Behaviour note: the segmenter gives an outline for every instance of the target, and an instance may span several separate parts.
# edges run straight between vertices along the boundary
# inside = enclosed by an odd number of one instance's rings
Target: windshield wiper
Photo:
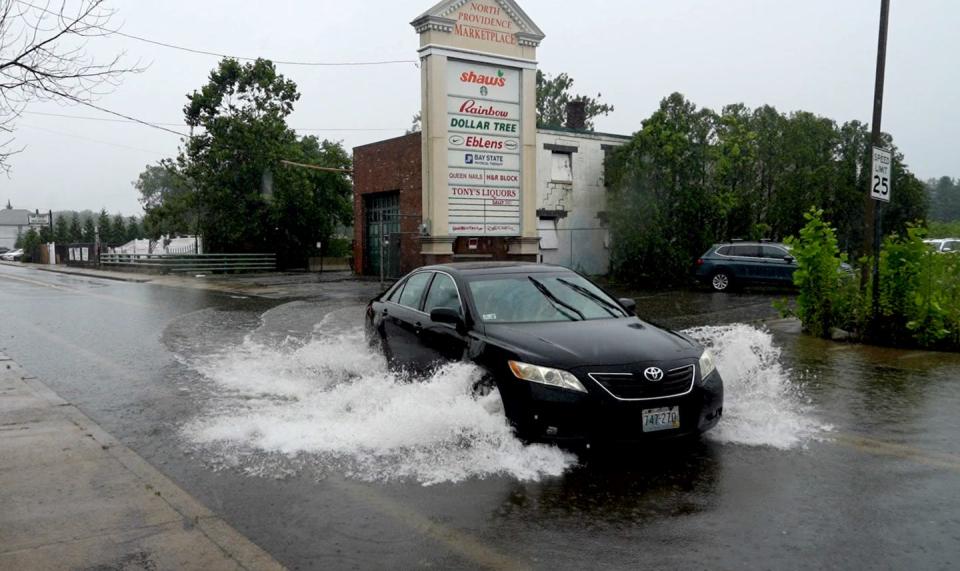
[[[558,298],[541,282],[529,275],[528,279],[532,282],[536,289],[546,297],[557,310],[563,313],[572,319],[572,316],[563,309],[563,307],[579,316],[580,320],[586,320],[585,315],[572,306],[564,302]]]
[[[586,288],[568,281],[562,278],[557,278],[557,281],[595,302],[612,316],[616,318],[624,317],[625,315],[624,311],[619,307],[598,296]]]

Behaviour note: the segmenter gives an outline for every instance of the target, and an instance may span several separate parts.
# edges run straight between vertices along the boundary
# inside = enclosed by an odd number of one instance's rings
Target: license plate
[[[679,406],[675,406],[671,408],[666,407],[653,409],[645,409],[642,411],[643,425],[643,432],[652,432],[666,430],[676,429],[680,428]]]

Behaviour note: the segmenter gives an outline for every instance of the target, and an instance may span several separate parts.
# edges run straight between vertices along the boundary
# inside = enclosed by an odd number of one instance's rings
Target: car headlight
[[[567,389],[587,393],[586,389],[574,375],[566,371],[514,361],[509,361],[509,366],[514,375],[519,379],[554,387]]]
[[[709,350],[704,350],[699,360],[699,363],[702,381],[716,370],[716,366],[714,358],[712,354]]]

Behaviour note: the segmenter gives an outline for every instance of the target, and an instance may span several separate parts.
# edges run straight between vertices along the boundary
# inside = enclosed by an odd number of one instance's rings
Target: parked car
[[[413,272],[369,303],[366,312],[367,340],[381,348],[393,369],[424,374],[449,361],[474,362],[484,373],[475,390],[499,389],[504,411],[518,436],[528,440],[578,444],[604,440],[633,441],[699,434],[715,426],[723,412],[723,382],[710,353],[688,337],[645,322],[634,314],[635,303],[628,299],[615,299],[583,276],[563,267],[520,263],[469,263],[425,267]]]
[[[23,249],[14,249],[16,250],[9,251],[0,255],[0,259],[7,261],[20,261],[23,256]]]
[[[948,238],[944,239],[935,239],[925,240],[924,242],[931,246],[935,252],[942,253],[955,253],[960,252],[960,238]]]
[[[696,261],[695,276],[700,282],[707,284],[716,291],[721,292],[727,291],[736,286],[751,284],[770,284],[793,285],[793,274],[797,268],[796,260],[791,254],[789,246],[781,243],[765,242],[732,242],[713,245],[701,258]]]
[[[10,248],[0,246],[0,255],[4,254],[10,251]]]

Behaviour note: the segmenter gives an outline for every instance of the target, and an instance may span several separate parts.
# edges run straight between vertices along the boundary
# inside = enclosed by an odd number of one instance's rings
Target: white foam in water
[[[781,350],[773,344],[772,336],[769,332],[744,324],[726,326],[695,328],[684,332],[714,352],[718,369],[724,381],[724,415],[716,427],[708,433],[708,438],[719,442],[771,447],[786,449],[802,446],[822,433],[831,429],[816,418],[811,406],[806,403],[800,388],[792,382],[789,372],[780,364]]]
[[[503,414],[497,393],[477,399],[471,391],[480,371],[471,365],[453,364],[420,382],[405,382],[387,370],[384,359],[366,346],[361,329],[354,327],[356,312],[334,312],[317,325],[312,339],[267,343],[252,334],[239,346],[191,364],[212,383],[213,397],[208,411],[184,427],[183,435],[219,464],[259,475],[280,477],[308,468],[324,473],[334,470],[362,480],[414,479],[426,485],[499,475],[528,480],[559,475],[577,462],[574,455],[546,445],[525,445],[514,437]],[[769,333],[744,325],[695,329],[687,332],[714,349],[726,385],[724,417],[710,437],[720,442],[788,448],[799,445],[823,428],[810,415],[779,362],[779,353]]]
[[[414,479],[427,485],[501,474],[527,481],[561,473],[576,462],[575,456],[554,447],[539,445],[526,446],[514,437],[500,408],[498,393],[477,399],[471,395],[479,370],[463,363],[445,367],[423,382],[404,382],[388,371],[382,357],[367,348],[360,328],[336,336],[319,333],[313,340],[298,347],[270,347],[248,339],[242,345],[196,366],[220,390],[213,412],[188,424],[183,430],[188,439],[218,456],[217,461],[263,475],[285,475],[291,464],[263,458],[261,454],[278,455],[303,466],[305,456],[312,456],[308,463],[323,470],[335,468],[362,480]]]

